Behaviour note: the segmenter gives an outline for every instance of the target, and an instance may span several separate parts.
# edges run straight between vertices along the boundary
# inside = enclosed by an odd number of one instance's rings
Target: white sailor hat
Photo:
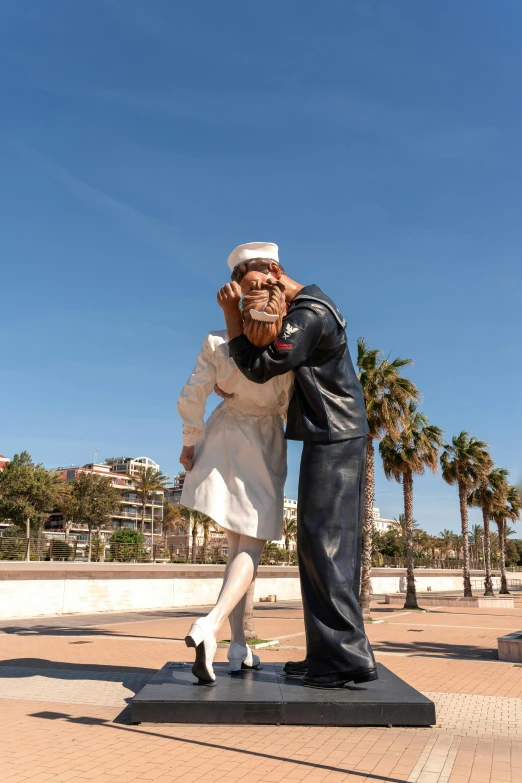
[[[228,258],[229,269],[233,270],[240,264],[250,260],[259,258],[271,260],[279,263],[278,248],[277,244],[266,242],[250,242],[238,246],[231,252]]]

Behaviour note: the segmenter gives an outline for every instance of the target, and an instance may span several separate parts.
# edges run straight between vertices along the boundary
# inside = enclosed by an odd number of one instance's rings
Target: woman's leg
[[[232,632],[232,640],[243,646],[246,644],[243,628],[243,619],[246,594],[254,576],[265,542],[264,540],[229,533],[229,542],[231,542],[230,535],[234,536],[233,547],[229,548],[229,557],[223,585],[217,602],[214,608],[207,617],[216,636],[225,619],[229,616]],[[235,556],[231,557],[232,551],[235,551]]]

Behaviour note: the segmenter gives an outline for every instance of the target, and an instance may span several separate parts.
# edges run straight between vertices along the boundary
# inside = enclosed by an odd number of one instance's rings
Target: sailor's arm
[[[275,341],[265,348],[257,348],[242,334],[229,340],[229,354],[233,359],[244,376],[255,383],[263,383],[276,376],[281,375],[295,369],[305,363],[318,344],[323,334],[323,323],[321,315],[315,310],[303,307],[295,310],[285,318],[281,331]]]

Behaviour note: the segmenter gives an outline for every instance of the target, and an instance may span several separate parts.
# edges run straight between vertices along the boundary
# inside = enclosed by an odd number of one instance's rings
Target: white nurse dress
[[[228,354],[228,340],[226,330],[207,334],[193,371],[178,400],[177,409],[183,423],[183,445],[195,445],[193,468],[186,475],[181,498],[182,505],[206,514],[222,527],[233,532],[261,539],[276,540],[281,538],[283,518],[284,486],[287,472],[286,449],[282,419],[286,414],[293,387],[293,372],[274,378],[263,384],[255,384],[244,377]],[[223,401],[204,424],[206,400],[216,384],[234,397]]]

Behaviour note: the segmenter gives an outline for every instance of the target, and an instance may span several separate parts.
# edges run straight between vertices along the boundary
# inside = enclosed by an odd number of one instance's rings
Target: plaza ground
[[[4,783],[87,781],[98,783],[161,783],[199,781],[297,782],[340,781],[407,783],[511,783],[522,781],[522,666],[497,661],[497,637],[522,629],[522,596],[516,597],[514,610],[433,608],[428,613],[408,612],[386,606],[378,599],[371,604],[375,623],[366,626],[378,660],[436,702],[438,724],[432,729],[394,728],[330,728],[279,726],[261,726],[129,725],[129,700],[167,660],[192,660],[182,640],[193,617],[206,613],[205,608],[49,618],[0,622],[0,780]],[[259,651],[264,661],[282,661],[301,658],[304,652],[302,610],[298,602],[256,605],[255,618],[259,638],[279,640],[279,647]],[[218,649],[216,660],[226,660],[226,649]]]

